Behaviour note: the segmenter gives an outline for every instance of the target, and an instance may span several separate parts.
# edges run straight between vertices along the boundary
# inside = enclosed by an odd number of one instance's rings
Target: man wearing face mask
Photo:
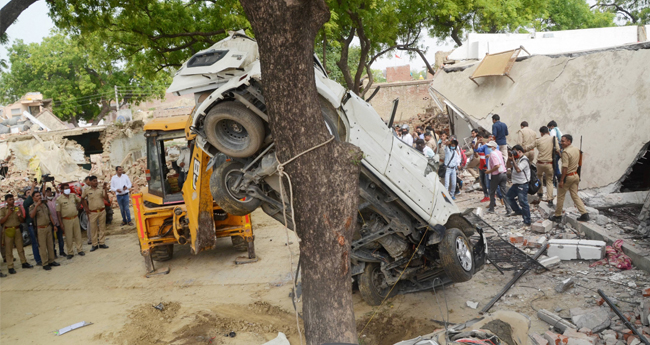
[[[58,241],[59,249],[59,255],[65,256],[64,247],[64,242],[63,238],[64,232],[61,228],[61,224],[56,216],[56,199],[58,195],[52,192],[52,187],[47,187],[44,194],[45,200],[50,212],[53,216],[54,223],[53,224],[53,229],[54,243],[55,251],[54,249],[55,258],[57,258],[56,249],[57,240]]]
[[[460,163],[460,152],[458,148],[458,141],[454,139],[446,142],[445,145],[445,155],[444,164],[446,168],[445,175],[445,188],[450,192],[452,200],[455,200],[456,182],[457,169]]]
[[[82,199],[71,191],[68,184],[64,183],[61,187],[64,193],[56,199],[56,212],[59,223],[66,234],[66,245],[68,249],[67,256],[68,260],[74,258],[74,249],[76,246],[77,254],[81,256],[85,255],[82,244],[81,230],[78,215],[78,209]]]
[[[54,261],[54,248],[51,231],[52,231],[53,218],[48,208],[42,199],[42,195],[38,192],[34,192],[33,195],[34,204],[31,205],[29,209],[30,217],[33,219],[38,231],[38,245],[42,261],[42,265],[45,270],[51,270],[51,267],[61,266],[60,264]]]

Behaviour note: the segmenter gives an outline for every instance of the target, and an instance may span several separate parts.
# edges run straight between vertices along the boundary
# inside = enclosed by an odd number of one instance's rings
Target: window
[[[13,108],[15,109],[11,109],[11,115],[18,115],[22,114],[21,109],[19,108]]]
[[[209,66],[215,63],[220,60],[225,56],[228,51],[226,50],[212,50],[205,52],[196,54],[191,58],[187,64],[188,68],[194,67]]]

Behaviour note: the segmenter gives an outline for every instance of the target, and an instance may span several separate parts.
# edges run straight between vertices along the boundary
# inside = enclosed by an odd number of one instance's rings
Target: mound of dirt
[[[250,333],[262,335],[266,334],[270,336],[281,332],[287,335],[295,334],[296,330],[295,326],[292,327],[291,323],[277,318],[277,316],[283,316],[289,313],[278,307],[272,306],[265,302],[257,302],[248,306],[249,312],[245,312],[244,315],[251,315],[247,320],[237,318],[233,318],[205,312],[193,316],[194,320],[174,333],[178,335],[173,341],[174,344],[193,344],[200,339],[209,339],[213,337],[219,338],[231,332],[235,332],[235,334]],[[262,317],[253,317],[253,315],[262,316]]]
[[[357,321],[357,330],[359,333],[359,344],[387,345],[391,345],[401,341],[414,338],[420,335],[431,333],[438,328],[437,324],[426,320],[409,317],[387,311],[381,311],[370,320],[373,315],[368,315]],[[366,329],[361,333],[364,328]]]
[[[143,304],[136,307],[132,310],[128,317],[130,322],[126,323],[122,329],[115,338],[115,343],[119,344],[140,345],[151,345],[164,343],[162,340],[166,334],[165,330],[169,328],[181,307],[180,303],[172,302],[163,302],[163,310],[159,310],[155,308],[150,304]]]

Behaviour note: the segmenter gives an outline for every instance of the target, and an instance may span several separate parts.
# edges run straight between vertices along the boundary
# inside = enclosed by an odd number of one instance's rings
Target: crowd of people
[[[494,213],[497,206],[497,197],[505,209],[505,216],[521,216],[525,226],[531,225],[530,207],[528,197],[531,181],[539,181],[538,198],[537,202],[546,202],[550,206],[555,206],[555,213],[549,219],[560,222],[566,193],[569,192],[574,203],[581,214],[579,221],[589,221],[589,215],[577,192],[580,179],[581,151],[573,145],[573,137],[567,133],[563,135],[556,122],[551,120],[546,126],[541,126],[537,132],[529,128],[528,121],[521,122],[517,135],[517,144],[509,147],[506,139],[509,135],[508,126],[502,122],[499,115],[495,114],[492,118],[493,125],[490,132],[483,129],[473,129],[467,143],[461,147],[457,138],[444,132],[434,132],[432,128],[417,126],[412,134],[408,125],[395,126],[394,133],[399,139],[415,148],[428,158],[439,163],[438,173],[446,188],[454,200],[464,185],[459,175],[460,171],[467,171],[480,185],[484,195],[480,202],[489,202],[488,212]],[[557,187],[557,205],[554,205],[554,191]]]
[[[80,190],[73,190],[71,183],[57,183],[53,180],[47,181],[43,180],[39,188],[36,178],[21,197],[22,204],[17,203],[15,195],[9,194],[4,195],[5,206],[0,209],[0,226],[2,226],[2,256],[7,265],[9,274],[15,274],[13,250],[16,249],[23,269],[30,269],[35,266],[27,262],[23,246],[22,228],[28,233],[31,243],[33,255],[36,265],[48,271],[61,265],[55,259],[66,257],[70,261],[76,255],[85,256],[79,216],[84,212],[88,218],[87,233],[90,252],[109,248],[105,242],[106,220],[106,205],[111,205],[108,196],[109,191],[116,194],[123,221],[121,225],[132,225],[129,206],[129,191],[132,186],[131,181],[119,165],[109,184],[104,183],[100,189],[97,176],[87,176]],[[7,277],[4,273],[0,272],[0,277]],[[56,250],[58,244],[58,256]]]

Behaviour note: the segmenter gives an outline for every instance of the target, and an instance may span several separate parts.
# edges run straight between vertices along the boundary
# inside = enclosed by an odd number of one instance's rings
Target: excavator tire
[[[152,248],[151,256],[154,261],[162,262],[170,260],[173,258],[173,244],[168,244],[170,245],[158,246]]]
[[[265,137],[265,129],[263,121],[260,117],[240,103],[227,101],[218,104],[209,111],[205,118],[203,127],[208,141],[211,144],[221,152],[228,156],[238,158],[244,158],[252,156],[260,149]]]
[[[261,200],[244,195],[234,195],[229,187],[230,183],[234,182],[240,174],[239,170],[244,167],[242,163],[234,161],[227,161],[215,168],[210,179],[210,189],[214,200],[226,213],[237,216],[241,216],[249,214],[261,205]]]

